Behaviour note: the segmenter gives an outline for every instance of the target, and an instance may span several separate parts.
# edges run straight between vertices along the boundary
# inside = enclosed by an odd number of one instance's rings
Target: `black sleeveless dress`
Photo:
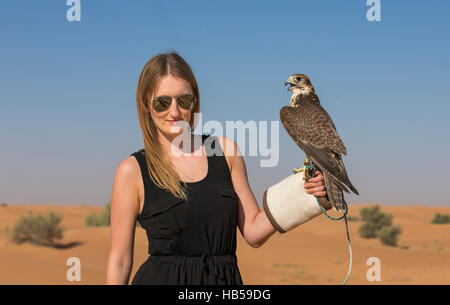
[[[146,284],[205,285],[244,285],[238,268],[236,254],[236,231],[238,219],[238,198],[231,181],[230,171],[219,142],[215,136],[202,135],[202,141],[207,154],[208,170],[206,177],[199,181],[187,184],[187,200],[177,198],[167,191],[159,188],[151,180],[148,173],[144,150],[133,153],[140,166],[144,184],[145,194],[144,206],[137,220],[146,231],[149,244],[148,252],[150,256],[139,268],[132,281],[132,285]],[[209,148],[217,152],[214,156]]]

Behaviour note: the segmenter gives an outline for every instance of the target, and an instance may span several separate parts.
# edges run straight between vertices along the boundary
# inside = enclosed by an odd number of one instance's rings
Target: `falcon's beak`
[[[292,88],[297,84],[293,82],[291,78],[290,78],[285,82],[284,86],[285,84],[285,86],[289,84],[291,86],[287,88],[287,91],[292,90]]]

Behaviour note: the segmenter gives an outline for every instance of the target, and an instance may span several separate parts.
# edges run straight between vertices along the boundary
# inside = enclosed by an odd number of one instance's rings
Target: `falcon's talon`
[[[305,168],[306,167],[304,167],[297,169],[298,168],[293,168],[293,173],[295,173],[304,172]]]
[[[303,169],[304,177],[305,182],[308,182],[309,179],[313,177],[312,173],[311,168],[310,168],[312,164],[313,164],[311,160],[309,160],[306,156],[304,163]]]
[[[302,172],[303,174],[303,179],[306,183],[307,182],[306,177],[306,175],[305,175],[307,171],[305,166],[304,166],[299,169],[295,168],[294,167],[293,172],[297,174],[298,173]]]

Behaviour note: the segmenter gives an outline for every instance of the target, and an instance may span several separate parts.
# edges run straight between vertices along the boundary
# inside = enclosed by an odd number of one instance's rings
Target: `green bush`
[[[110,211],[111,203],[109,202],[105,207],[105,209],[103,213],[99,215],[97,215],[93,213],[87,215],[84,220],[85,226],[90,227],[106,226],[110,226]]]
[[[372,221],[368,221],[362,225],[361,226],[359,229],[359,233],[361,237],[366,238],[373,238],[377,237],[377,232],[378,228],[377,224]]]
[[[360,236],[364,238],[373,238],[377,237],[377,232],[385,226],[390,226],[392,223],[392,215],[388,214],[382,213],[378,205],[372,207],[364,208],[360,211],[360,219],[367,222],[361,226],[359,230]]]
[[[450,222],[450,215],[448,214],[444,214],[436,213],[432,221],[430,222],[433,224],[449,224]]]
[[[383,213],[380,211],[380,207],[378,205],[371,207],[367,208],[363,208],[360,213],[361,219],[361,220],[366,221],[372,221],[373,223],[377,224],[378,228],[380,228],[384,226],[390,226],[392,222],[392,215]]]
[[[15,224],[13,228],[11,237],[12,241],[19,244],[26,242],[38,245],[53,246],[55,245],[55,239],[60,239],[63,237],[62,230],[59,226],[62,217],[52,212],[47,213],[44,217],[40,214],[34,217],[30,211],[27,216],[22,216]]]
[[[381,243],[383,244],[391,246],[397,246],[397,241],[398,235],[400,235],[402,231],[400,227],[398,226],[385,226],[379,230],[377,234],[380,239]]]
[[[360,214],[361,220],[366,221],[370,220],[371,219],[375,219],[380,212],[380,209],[378,205],[376,205],[374,206],[361,209]]]
[[[109,202],[105,207],[105,209],[103,213],[99,215],[93,213],[89,214],[85,217],[84,222],[86,227],[110,226],[111,220],[111,202]],[[141,227],[140,223],[136,220],[136,225],[137,227]]]
[[[359,218],[354,216],[348,216],[347,219],[349,221],[359,221]]]
[[[381,213],[380,208],[377,204],[376,206],[369,207],[367,208],[363,208],[360,212],[361,219],[366,222],[359,228],[359,233],[361,237],[366,238],[374,238],[378,237],[382,243],[386,245],[396,246],[397,242],[397,239],[401,232],[401,228],[398,226],[392,226],[392,221],[393,217],[391,214]]]
[[[105,207],[104,213],[102,214],[101,218],[103,222],[107,223],[108,227],[110,225],[111,211],[111,200]]]

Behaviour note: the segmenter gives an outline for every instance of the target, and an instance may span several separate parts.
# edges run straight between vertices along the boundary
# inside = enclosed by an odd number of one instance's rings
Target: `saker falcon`
[[[289,77],[285,84],[290,85],[288,89],[292,92],[289,106],[284,106],[280,111],[280,119],[283,125],[290,136],[306,155],[305,165],[316,165],[318,170],[322,171],[328,198],[332,206],[339,211],[345,211],[346,207],[343,191],[349,193],[349,189],[359,196],[359,193],[350,181],[343,163],[342,155],[346,155],[347,151],[345,146],[337,132],[334,124],[331,118],[324,108],[323,109],[308,76],[301,74],[294,74]],[[307,182],[312,176],[312,172],[305,170],[304,178]]]

